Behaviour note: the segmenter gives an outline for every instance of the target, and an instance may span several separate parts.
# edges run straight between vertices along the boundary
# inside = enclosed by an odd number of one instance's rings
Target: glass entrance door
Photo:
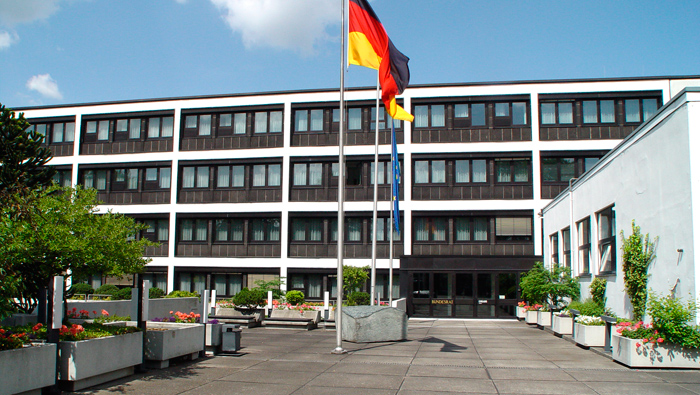
[[[496,275],[492,273],[476,273],[476,298],[475,302],[476,316],[478,318],[491,318],[496,317],[496,286],[495,281]]]

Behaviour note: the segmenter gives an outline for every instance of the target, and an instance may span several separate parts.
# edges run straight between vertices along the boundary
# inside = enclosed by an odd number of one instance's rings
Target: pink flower
[[[109,313],[104,309],[102,309],[101,313],[103,314],[101,315],[108,316],[109,316]]]
[[[659,343],[663,343],[664,341],[664,339],[662,338],[658,338],[657,341]]]
[[[642,346],[641,345],[638,341],[636,344],[637,349],[638,348]]]

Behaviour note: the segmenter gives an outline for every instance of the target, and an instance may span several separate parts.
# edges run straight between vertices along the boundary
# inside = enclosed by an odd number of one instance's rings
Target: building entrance
[[[513,318],[517,301],[517,288],[518,272],[475,272],[414,272],[410,274],[410,315],[420,317],[487,318]]]

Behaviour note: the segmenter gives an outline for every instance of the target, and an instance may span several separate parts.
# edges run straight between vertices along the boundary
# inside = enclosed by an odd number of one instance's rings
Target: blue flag
[[[400,234],[399,201],[399,186],[401,175],[401,170],[397,151],[396,138],[393,119],[390,118],[392,127],[392,149],[391,153],[392,169],[392,195],[394,226],[397,234]]]

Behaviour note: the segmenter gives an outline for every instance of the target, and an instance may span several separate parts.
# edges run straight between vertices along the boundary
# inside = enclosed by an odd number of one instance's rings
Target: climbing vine
[[[634,318],[636,320],[642,320],[646,309],[648,273],[647,271],[650,263],[655,257],[654,245],[657,239],[651,242],[648,234],[642,235],[640,229],[633,220],[632,223],[632,233],[629,237],[625,238],[623,230],[621,233],[622,243],[622,253],[624,280],[626,291],[632,305]]]

